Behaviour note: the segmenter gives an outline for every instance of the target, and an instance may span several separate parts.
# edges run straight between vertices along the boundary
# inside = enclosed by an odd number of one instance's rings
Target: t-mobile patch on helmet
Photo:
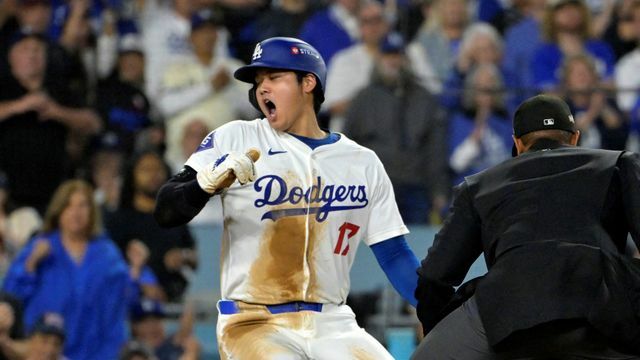
[[[196,153],[204,150],[213,148],[214,144],[215,131],[213,131],[207,135],[203,140],[195,151]]]

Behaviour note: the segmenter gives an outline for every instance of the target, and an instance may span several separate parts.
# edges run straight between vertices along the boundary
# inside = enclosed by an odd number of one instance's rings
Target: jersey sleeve
[[[184,165],[191,167],[197,172],[205,166],[221,157],[226,152],[221,147],[220,141],[216,139],[223,136],[226,132],[222,127],[209,133],[202,141],[194,153],[189,158]]]
[[[259,119],[251,121],[241,120],[235,120],[227,123],[219,127],[207,135],[195,151],[184,164],[190,167],[197,172],[206,165],[217,160],[223,155],[233,151],[245,152],[250,147],[256,144],[247,143],[247,138],[252,136],[258,123]]]
[[[369,246],[391,238],[409,233],[408,229],[405,225],[401,217],[396,203],[392,185],[387,173],[378,157],[374,154],[375,159],[373,169],[372,182],[371,209],[369,215],[367,227],[367,231],[364,242]]]

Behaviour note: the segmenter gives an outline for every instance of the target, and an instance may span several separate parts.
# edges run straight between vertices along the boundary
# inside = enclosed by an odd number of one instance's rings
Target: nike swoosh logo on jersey
[[[273,155],[285,153],[288,151],[282,150],[273,150],[271,147],[268,151],[268,155]]]

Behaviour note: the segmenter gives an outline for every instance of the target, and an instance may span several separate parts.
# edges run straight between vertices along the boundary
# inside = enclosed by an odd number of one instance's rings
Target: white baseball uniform
[[[337,142],[312,148],[295,136],[274,130],[265,118],[251,121],[233,121],[222,126],[208,135],[186,164],[197,171],[231,151],[245,152],[250,148],[258,148],[262,155],[256,163],[256,181],[242,185],[236,182],[221,194],[224,218],[224,227],[221,256],[221,291],[223,299],[233,300],[238,312],[232,315],[219,315],[218,334],[222,357],[247,359],[297,359],[301,358],[336,359],[370,359],[391,358],[384,348],[356,324],[354,314],[345,303],[350,285],[349,273],[360,240],[370,246],[384,240],[408,233],[397,209],[391,183],[380,161],[374,152],[357,144],[340,133]],[[323,304],[321,311],[288,312],[273,314],[264,305],[289,303],[299,301]]]

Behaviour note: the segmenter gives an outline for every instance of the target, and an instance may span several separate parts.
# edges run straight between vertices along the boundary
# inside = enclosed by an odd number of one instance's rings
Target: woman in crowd
[[[115,359],[125,340],[126,301],[124,301],[128,277],[126,265],[117,247],[105,236],[101,234],[101,216],[93,200],[93,191],[89,184],[81,180],[70,180],[63,183],[56,191],[46,213],[42,231],[29,242],[11,265],[3,289],[23,300],[25,324],[29,330],[43,314],[52,312],[59,313],[63,317],[66,336],[63,355],[75,360],[90,359]]]

